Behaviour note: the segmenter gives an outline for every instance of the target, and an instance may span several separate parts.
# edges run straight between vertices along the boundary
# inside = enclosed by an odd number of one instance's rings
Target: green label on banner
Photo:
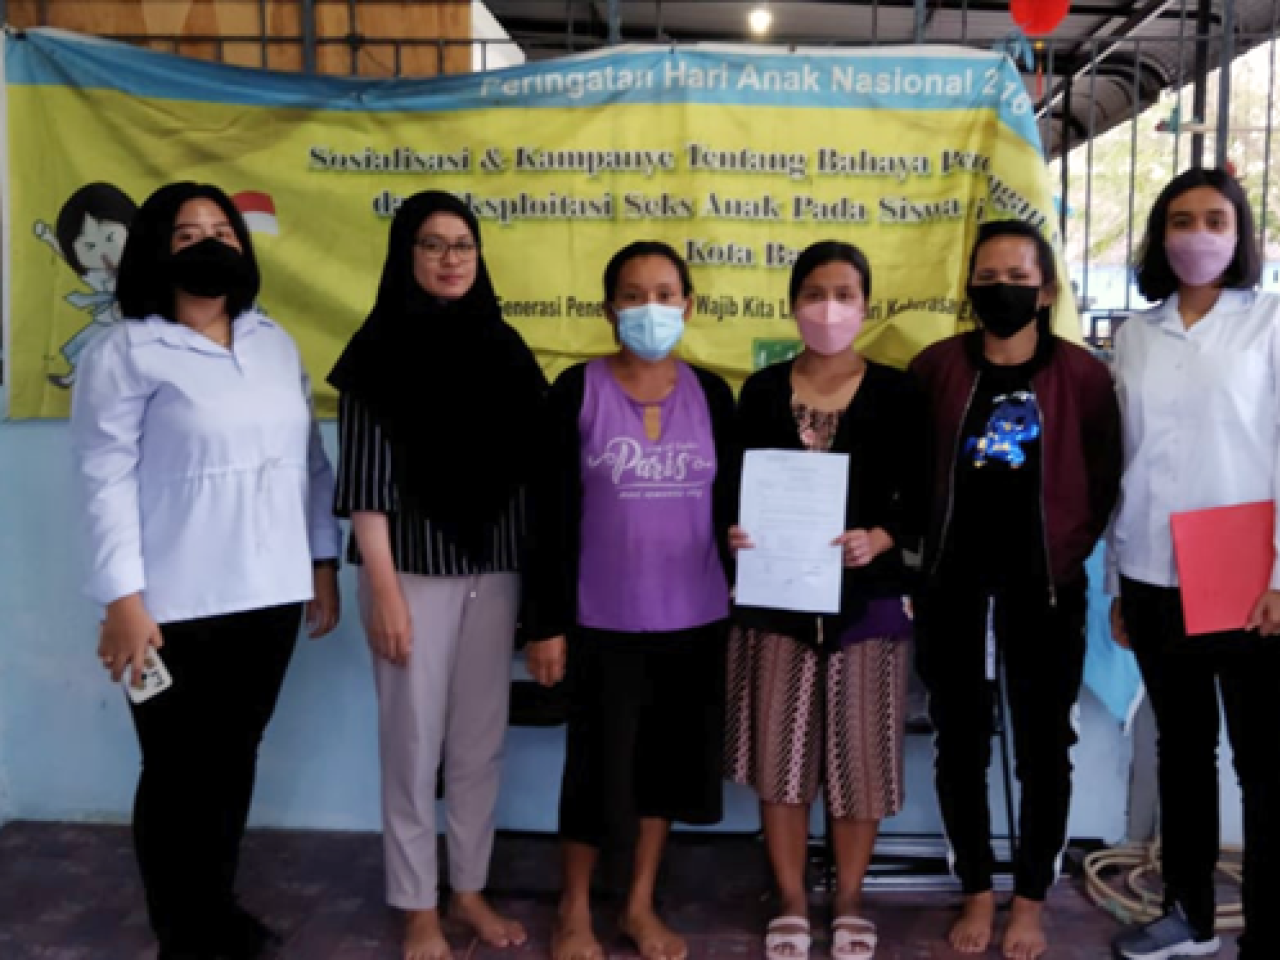
[[[755,339],[752,346],[753,368],[758,370],[770,365],[789,360],[798,354],[803,346],[802,341],[795,339]]]

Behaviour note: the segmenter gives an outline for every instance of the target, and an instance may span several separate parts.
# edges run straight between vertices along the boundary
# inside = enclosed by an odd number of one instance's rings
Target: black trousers
[[[134,841],[152,926],[163,951],[208,951],[235,908],[234,887],[241,843],[251,803],[259,743],[274,710],[301,624],[302,605],[294,604],[216,617],[161,625],[165,643],[159,654],[173,677],[173,687],[132,710],[142,752],[142,768],[134,808]]]
[[[1215,908],[1214,873],[1220,847],[1218,755],[1221,703],[1242,795],[1245,850],[1243,904],[1246,929],[1240,940],[1241,960],[1269,960],[1280,955],[1280,639],[1242,632],[1187,638],[1179,591],[1124,579],[1121,588],[1122,613],[1157,722],[1163,870],[1166,906],[1180,905],[1201,937],[1212,934]]]
[[[688,630],[661,634],[629,634],[581,628],[570,635],[568,671],[569,713],[559,818],[561,839],[618,851],[633,840],[640,819],[651,818],[702,825],[715,824],[722,818],[726,624],[720,622]]]
[[[935,730],[935,779],[941,814],[954,857],[954,869],[966,896],[991,890],[993,869],[988,780],[998,687],[988,679],[987,626],[989,605],[1007,688],[1017,778],[1020,784],[1019,843],[1015,864],[1015,893],[1030,900],[1043,900],[1056,877],[1065,842],[1072,787],[1070,749],[1077,741],[1074,712],[1083,673],[1087,600],[1085,582],[1058,587],[1055,604],[1041,585],[996,590],[994,595],[974,584],[939,582],[922,597],[917,624],[917,668],[928,692],[930,717]]]

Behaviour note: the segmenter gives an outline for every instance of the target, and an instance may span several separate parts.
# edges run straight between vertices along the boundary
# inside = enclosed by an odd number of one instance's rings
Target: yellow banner
[[[124,46],[35,31],[5,38],[9,139],[7,369],[11,417],[64,417],[81,351],[119,318],[112,298],[115,271],[135,206],[167,181],[194,180],[222,186],[247,215],[263,271],[262,307],[296,336],[314,380],[321,413],[332,414],[334,398],[323,381],[334,359],[372,304],[385,251],[387,221],[401,198],[432,187],[465,196],[482,221],[485,253],[506,314],[554,374],[571,362],[606,351],[614,344],[601,308],[601,274],[610,254],[633,239],[666,239],[692,264],[697,308],[681,353],[740,382],[750,370],[791,354],[797,339],[785,302],[790,263],[809,242],[837,238],[860,246],[872,264],[873,288],[861,346],[870,357],[902,366],[922,347],[965,326],[964,278],[973,231],[982,219],[1017,217],[1036,223],[1056,242],[1056,219],[1029,99],[1014,67],[1001,56],[957,49],[895,48],[856,52],[756,52],[745,48],[635,49],[462,77],[386,82],[283,75],[190,61]],[[1059,328],[1079,338],[1074,305],[1065,294],[1056,315]]]

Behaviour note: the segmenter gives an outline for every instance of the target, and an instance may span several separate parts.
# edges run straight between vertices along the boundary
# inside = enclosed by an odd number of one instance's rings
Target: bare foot
[[[622,933],[632,940],[643,960],[686,960],[689,952],[685,940],[668,928],[651,908],[639,909],[631,908],[620,918],[619,927]]]
[[[1044,903],[1016,897],[1012,901],[1009,921],[1003,943],[1003,956],[1009,960],[1036,960],[1046,953],[1048,946],[1042,920]]]
[[[562,906],[553,931],[551,947],[551,960],[604,960],[603,950],[594,933],[589,908],[567,908]]]
[[[520,923],[507,919],[496,912],[480,892],[458,892],[453,895],[450,905],[450,916],[471,928],[482,941],[491,946],[502,948],[523,945],[527,939],[526,932]]]
[[[951,928],[949,941],[953,949],[962,954],[980,954],[986,951],[991,942],[995,908],[993,892],[986,892],[966,897],[960,917]]]
[[[441,929],[438,909],[407,911],[404,944],[404,960],[452,960],[452,951]]]

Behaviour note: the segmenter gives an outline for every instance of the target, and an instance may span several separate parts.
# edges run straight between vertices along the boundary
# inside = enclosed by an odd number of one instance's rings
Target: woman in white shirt
[[[1115,370],[1122,411],[1125,461],[1121,500],[1108,544],[1115,640],[1135,651],[1157,721],[1165,917],[1117,938],[1117,955],[1133,960],[1212,955],[1220,948],[1215,932],[1214,875],[1219,848],[1218,760],[1220,693],[1243,799],[1245,843],[1244,934],[1240,941],[1240,960],[1280,958],[1280,651],[1280,561],[1252,613],[1249,629],[1205,636],[1186,636],[1169,517],[1180,512],[1274,499],[1280,476],[1280,296],[1256,291],[1260,270],[1255,224],[1242,188],[1220,169],[1194,169],[1181,174],[1164,189],[1152,210],[1137,269],[1138,290],[1158,306],[1129,318],[1116,337]]]
[[[278,937],[236,904],[233,890],[238,856],[252,795],[258,745],[273,710],[305,611],[312,638],[331,631],[340,614],[335,570],[340,536],[330,510],[334,481],[311,410],[307,382],[296,346],[284,330],[253,307],[260,280],[247,228],[229,198],[216,187],[183,182],[158,189],[137,213],[119,268],[117,297],[125,319],[86,354],[73,396],[72,436],[88,527],[88,595],[106,608],[98,655],[114,680],[136,681],[152,648],[161,649],[174,685],[131,709],[144,759],[134,810],[135,846],[161,960],[241,959],[262,956]]]

